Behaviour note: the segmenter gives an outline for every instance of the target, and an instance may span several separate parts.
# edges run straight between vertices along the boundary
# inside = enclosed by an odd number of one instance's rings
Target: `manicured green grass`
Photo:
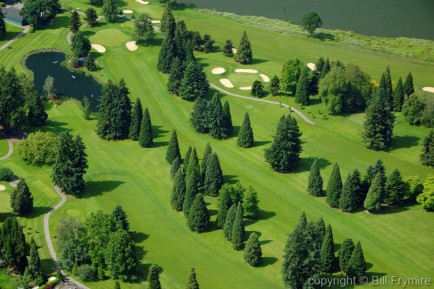
[[[0,287],[4,289],[12,289],[13,287],[11,286],[12,280],[13,282],[14,277],[6,273],[5,269],[4,269],[0,271]]]
[[[6,24],[6,36],[4,39],[0,40],[0,46],[4,44],[16,36],[23,31],[23,28],[19,27],[18,27],[7,22],[5,22]]]
[[[155,132],[155,147],[148,149],[140,148],[137,143],[129,140],[113,142],[101,141],[95,133],[95,121],[85,121],[76,102],[68,102],[50,109],[48,126],[44,130],[60,131],[67,129],[83,137],[89,158],[86,198],[80,199],[69,197],[66,205],[53,215],[50,226],[54,238],[59,218],[69,215],[84,218],[99,208],[109,213],[117,203],[122,205],[128,215],[134,238],[143,249],[140,259],[140,281],[144,280],[149,263],[156,263],[163,268],[161,279],[164,288],[185,288],[190,268],[195,266],[201,288],[284,288],[280,273],[283,251],[287,235],[294,227],[304,210],[313,221],[322,215],[326,223],[333,225],[335,241],[339,245],[347,236],[362,243],[371,275],[423,276],[432,277],[434,252],[429,248],[434,240],[432,215],[415,205],[385,210],[384,214],[372,215],[361,212],[346,214],[328,207],[323,198],[315,198],[306,193],[308,172],[314,157],[319,157],[323,176],[326,184],[333,162],[339,162],[343,177],[356,168],[364,171],[379,158],[383,160],[389,173],[395,168],[399,168],[404,176],[418,175],[424,177],[433,170],[422,166],[419,162],[422,138],[429,132],[427,128],[410,126],[398,114],[393,148],[388,152],[375,152],[365,149],[360,138],[365,114],[323,118],[324,107],[318,103],[301,110],[318,124],[312,127],[297,118],[303,134],[303,149],[301,167],[292,174],[280,174],[272,171],[264,160],[264,151],[272,140],[277,123],[281,115],[290,111],[280,107],[224,96],[223,100],[229,100],[236,133],[245,113],[249,112],[257,144],[251,149],[241,149],[236,146],[236,137],[221,141],[196,133],[188,123],[192,104],[167,94],[165,86],[167,77],[155,71],[159,46],[140,47],[135,53],[128,51],[123,42],[110,37],[110,29],[117,29],[124,34],[133,36],[125,22],[113,24],[103,24],[92,30],[91,40],[108,41],[106,54],[98,54],[97,60],[102,69],[94,74],[101,79],[118,81],[123,77],[131,93],[131,99],[140,98],[143,105],[149,108]],[[242,253],[234,251],[218,229],[197,235],[189,230],[182,213],[175,212],[170,208],[169,200],[172,182],[165,156],[170,130],[177,129],[182,152],[194,143],[201,157],[205,145],[209,140],[214,151],[218,153],[227,182],[241,181],[245,186],[252,186],[258,191],[262,213],[258,221],[246,222],[248,232],[257,231],[260,235],[264,259],[264,267],[252,268],[243,262]],[[256,63],[249,66],[269,75],[279,74],[283,62],[292,57],[299,57],[306,62],[314,61],[320,56],[326,56],[346,62],[356,62],[377,80],[386,66],[390,65],[394,80],[412,70],[418,90],[434,76],[434,67],[430,64],[413,62],[407,59],[297,36],[284,35],[246,26],[226,19],[187,10],[175,11],[175,16],[186,21],[189,28],[210,33],[219,43],[223,43],[229,31],[235,43],[243,30],[247,30],[253,47]],[[31,50],[46,47],[54,47],[67,50],[66,39],[68,18],[65,13],[55,21],[55,27],[34,33],[14,44],[13,52],[0,51],[0,63],[20,69],[18,63]],[[38,208],[53,206],[58,200],[52,189],[49,167],[28,166],[15,155],[11,159],[0,163],[11,167],[17,174],[26,177]],[[35,213],[33,218],[20,220],[28,232],[36,238],[47,273],[51,269],[42,229],[42,214]],[[240,66],[218,52],[209,54],[197,54],[199,61],[208,65],[205,69],[208,73],[216,65],[231,69]],[[153,3],[137,7],[142,11],[162,12],[161,6]],[[89,284],[92,289],[113,288],[113,281],[107,281]],[[216,216],[216,199],[207,197],[213,222]],[[121,288],[144,288],[144,283],[124,283]],[[293,98],[268,97],[293,105]],[[210,82],[217,83],[220,76],[209,75]],[[141,4],[130,1],[128,6]]]
[[[9,149],[8,143],[6,139],[0,139],[0,157],[2,157],[6,155]]]

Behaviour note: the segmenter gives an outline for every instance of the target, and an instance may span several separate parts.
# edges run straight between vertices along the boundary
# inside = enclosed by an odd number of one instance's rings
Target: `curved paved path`
[[[210,86],[215,89],[226,94],[231,96],[248,100],[252,101],[256,101],[266,103],[273,104],[288,108],[295,113],[307,123],[311,125],[316,125],[316,123],[312,121],[300,111],[297,109],[286,104],[275,101],[272,101],[258,98],[254,98],[246,96],[235,94],[227,91],[211,83],[210,82]]]
[[[9,148],[8,152],[5,156],[1,157],[0,156],[0,161],[3,160],[7,159],[8,158],[12,155],[14,151],[13,147],[13,143],[12,139],[7,139],[8,144]]]
[[[29,26],[24,26],[24,29],[23,31],[1,46],[0,49],[0,51],[8,47],[15,41],[26,34],[30,31],[30,26],[28,25]],[[20,27],[22,28],[23,26],[19,26],[13,23],[9,22],[7,23],[15,26]]]
[[[61,201],[52,208],[44,217],[44,231],[45,237],[50,254],[52,258],[55,263],[56,269],[60,269],[62,273],[65,277],[66,276],[65,280],[70,283],[72,283],[79,287],[79,288],[90,289],[90,288],[82,284],[76,280],[71,277],[67,276],[63,270],[61,270],[61,267],[59,262],[52,242],[50,233],[49,228],[49,219],[52,214],[57,210],[64,205],[67,199],[64,193],[62,193],[59,187],[55,186],[54,189],[57,194],[61,197]]]

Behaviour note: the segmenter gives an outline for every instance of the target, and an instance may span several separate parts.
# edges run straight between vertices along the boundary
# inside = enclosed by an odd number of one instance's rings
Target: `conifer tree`
[[[139,145],[143,147],[151,147],[153,144],[153,136],[152,125],[148,109],[146,107],[143,113],[143,115],[141,124],[140,128],[139,141]]]
[[[394,92],[393,101],[393,110],[396,112],[400,112],[402,108],[403,102],[404,104],[404,99],[405,95],[404,88],[402,80],[402,78],[399,78],[397,85]]]
[[[202,159],[201,168],[201,182],[204,183],[206,171],[206,169],[208,162],[209,156],[212,152],[212,150],[211,146],[209,142],[208,141],[205,147]]]
[[[41,280],[43,276],[40,257],[39,256],[37,246],[35,240],[32,238],[30,242],[30,256],[28,265],[29,273],[32,278],[32,280]]]
[[[86,57],[89,53],[91,49],[91,44],[87,36],[80,31],[78,31],[73,35],[72,39],[72,43],[71,48],[74,53],[76,57]]]
[[[191,175],[186,178],[186,189],[185,196],[182,208],[185,216],[188,218],[190,210],[190,209],[197,194],[199,193],[198,188],[198,179],[197,174],[198,174],[197,170],[193,170],[191,174]]]
[[[252,85],[252,88],[250,94],[252,96],[260,98],[264,97],[265,95],[264,87],[261,81],[257,80],[255,80]]]
[[[231,136],[233,131],[233,127],[232,120],[229,103],[226,101],[225,100],[222,111],[222,136],[223,138],[227,138]]]
[[[207,99],[197,98],[194,104],[192,113],[191,114],[191,118],[190,118],[192,125],[197,132],[202,133],[208,133],[209,131],[209,126],[210,120],[209,122],[210,115],[208,107],[208,103]]]
[[[173,62],[177,54],[177,49],[175,39],[175,34],[176,24],[172,14],[170,10],[165,18],[163,14],[161,28],[165,35],[159,54],[157,66],[158,70],[164,73],[169,73],[172,67]]]
[[[177,56],[173,61],[170,71],[169,79],[167,85],[168,92],[178,96],[180,95],[180,89],[182,80],[184,75],[185,69],[186,68],[184,63],[185,62],[181,61]]]
[[[86,17],[85,19],[90,27],[94,27],[96,26],[98,17],[95,9],[91,8],[88,8],[85,12]]]
[[[166,160],[170,163],[172,163],[173,160],[177,158],[181,158],[181,157],[178,140],[176,131],[175,128],[172,132],[171,138],[169,144],[166,154]]]
[[[187,289],[198,289],[200,288],[196,277],[196,273],[194,268],[192,268],[189,277],[187,287]]]
[[[366,198],[367,190],[365,191],[363,187],[363,182],[361,176],[361,174],[359,170],[355,169],[351,175],[352,175],[353,187],[354,192],[355,190],[356,202],[357,207],[358,207],[362,206],[365,199]]]
[[[365,276],[366,270],[366,264],[362,249],[361,244],[362,243],[358,242],[353,251],[349,263],[348,262],[347,275],[350,277],[354,277],[359,278],[363,276]]]
[[[321,268],[323,272],[331,273],[334,272],[335,268],[336,260],[334,253],[334,243],[332,229],[330,225],[328,225],[323,241],[321,248],[320,260],[321,262]]]
[[[183,163],[183,169],[185,173],[187,172],[188,164],[191,154],[192,150],[192,148],[193,147],[189,146],[186,152]]]
[[[209,124],[208,123],[209,132],[210,136],[217,139],[221,139],[224,137],[223,134],[223,110],[220,99],[218,95],[219,94],[215,94],[212,99],[212,100],[208,102],[209,120],[208,118]]]
[[[315,237],[316,237],[314,241],[315,241],[316,246],[318,249],[319,250],[321,249],[325,234],[326,234],[326,229],[324,221],[322,217],[321,216],[315,224],[314,230],[315,232]]]
[[[276,75],[274,75],[271,80],[270,83],[270,92],[272,96],[278,96],[280,93],[280,80],[278,76]]]
[[[81,20],[80,16],[77,11],[75,11],[75,10],[71,12],[70,29],[73,33],[76,33],[79,29],[81,25]]]
[[[123,230],[128,231],[129,231],[129,224],[126,213],[120,205],[116,205],[112,212],[112,215],[114,219],[120,226]]]
[[[33,211],[33,197],[31,193],[25,180],[21,179],[18,183],[17,187],[14,190],[11,195],[11,200],[10,198],[11,205],[13,212],[19,215],[19,216],[23,216],[29,214]]]
[[[322,70],[321,71],[320,77],[321,79],[325,77],[330,71],[331,68],[329,58],[326,59],[328,60],[326,60]]]
[[[29,100],[28,98],[29,111],[27,116],[29,124],[33,126],[39,127],[44,125],[48,117],[48,114],[46,113],[44,105],[43,105],[41,97],[35,92],[31,94]]]
[[[243,255],[245,262],[254,267],[260,264],[262,256],[262,253],[261,246],[258,239],[258,235],[254,232],[249,235],[249,236],[248,240],[247,240]]]
[[[233,51],[234,46],[233,45],[232,41],[230,39],[225,41],[225,44],[223,48],[223,54],[228,57],[232,57],[234,56]]]
[[[141,102],[139,98],[137,98],[134,105],[131,116],[131,122],[129,132],[129,138],[136,141],[139,139],[140,132],[140,128],[142,121],[143,114],[143,110]]]
[[[347,272],[348,266],[350,260],[355,247],[355,246],[352,240],[347,238],[343,242],[340,249],[339,254],[339,266],[342,272]]]
[[[340,197],[339,203],[339,207],[342,211],[349,212],[354,211],[358,206],[357,185],[352,175],[349,173],[345,181],[342,189],[342,193]]]
[[[205,175],[204,184],[206,193],[211,196],[217,196],[220,189],[223,184],[224,180],[223,177],[222,168],[221,170],[219,159],[216,153],[211,153],[208,158],[207,163],[207,165]]]
[[[189,157],[188,164],[186,170],[186,176],[187,180],[191,176],[195,177],[197,185],[199,186],[201,181],[200,167],[196,149],[194,146]],[[194,175],[193,173],[194,170]]]
[[[189,101],[193,101],[197,98],[205,98],[209,88],[209,84],[205,73],[200,65],[195,62],[191,61],[187,65],[179,89],[180,96],[184,99]]]
[[[92,53],[89,53],[86,58],[85,61],[85,66],[88,71],[95,71],[97,68],[96,64],[95,59]]]
[[[243,247],[245,230],[243,220],[243,208],[241,202],[239,202],[237,206],[237,208],[233,224],[231,235],[231,239],[232,245],[235,250],[241,250]]]
[[[277,127],[273,143],[270,149],[266,149],[265,156],[266,160],[274,170],[281,172],[289,171],[297,167],[300,159],[299,155],[302,150],[300,137],[302,133],[300,131],[296,120],[289,114],[288,117],[282,116]]]
[[[258,207],[259,202],[258,195],[256,191],[250,186],[246,191],[243,198],[243,202],[242,204],[244,212],[244,217],[249,218],[254,218],[258,215],[259,211],[259,205]]]
[[[375,176],[369,189],[368,193],[364,202],[364,208],[369,211],[377,211],[381,209],[381,205],[382,197],[384,194],[384,187],[382,186],[381,179],[381,173],[379,172]]]
[[[234,56],[235,61],[240,63],[243,64],[251,64],[253,60],[253,56],[250,42],[247,35],[246,31],[244,31],[241,38],[236,54]]]
[[[118,13],[118,8],[116,2],[113,0],[103,0],[102,12],[107,22],[112,23],[115,21],[117,13]]]
[[[326,200],[329,205],[336,208],[339,207],[339,201],[342,191],[342,181],[340,173],[339,165],[336,163],[333,168],[331,175],[328,182],[326,192],[327,198]]]
[[[309,68],[307,66],[302,69],[302,70],[297,82],[295,97],[295,102],[300,104],[303,105],[309,105],[309,76],[308,77],[309,72]]]
[[[189,227],[192,231],[199,232],[204,232],[207,227],[209,223],[210,217],[207,207],[202,194],[198,193],[195,197],[190,209],[187,222]]]
[[[5,38],[6,34],[6,25],[4,19],[4,15],[2,11],[0,11],[0,40],[3,40]]]
[[[186,29],[185,24],[185,22],[181,20],[176,25],[174,39],[176,50],[175,59],[175,61],[177,57],[181,63],[185,62],[185,56],[186,58],[184,46],[185,48],[184,37],[185,32],[184,29]]]
[[[395,169],[387,180],[387,182],[385,188],[385,194],[384,201],[386,204],[393,205],[398,205],[402,203],[403,202],[406,190],[406,185],[404,181],[403,181],[400,173],[399,170]]]
[[[384,97],[385,91],[381,89],[376,93],[375,93],[369,104],[368,108],[366,110],[366,120],[364,123],[364,128],[363,139],[366,145],[369,149],[378,150],[382,150],[390,146],[392,142],[392,138],[395,118],[387,102],[384,101]]]
[[[323,180],[320,173],[320,167],[319,169],[318,159],[315,159],[311,167],[310,175],[309,175],[307,191],[311,194],[315,196],[323,196]]]
[[[223,232],[226,239],[230,241],[232,236],[232,231],[235,218],[237,211],[237,206],[236,204],[232,204],[228,211],[226,215],[226,219],[223,228]]]
[[[420,157],[420,160],[422,164],[426,166],[430,166],[434,168],[434,130],[431,130],[430,132],[424,140],[422,153]]]
[[[162,288],[161,285],[159,278],[159,269],[157,265],[153,264],[149,267],[148,276],[148,289],[160,289]]]
[[[232,204],[230,185],[226,184],[224,185],[223,185],[219,193],[218,205],[218,209],[216,221],[218,229],[219,228],[223,228],[226,220],[226,217],[230,208]]]
[[[170,170],[170,174],[172,178],[175,178],[175,176],[178,170],[184,171],[181,168],[181,159],[178,157],[172,161]]]
[[[172,208],[178,211],[182,211],[183,207],[184,200],[186,192],[185,175],[182,171],[183,170],[179,169],[176,174],[175,177],[171,195],[171,204]]]
[[[238,135],[237,141],[237,145],[244,148],[248,148],[253,146],[254,144],[254,138],[253,131],[251,127],[250,120],[248,112],[246,112],[245,116]]]
[[[167,3],[165,6],[161,20],[161,31],[163,32],[167,32],[167,23],[169,22],[169,18],[170,19],[174,21],[174,19],[171,7],[170,8],[170,3]]]
[[[406,78],[404,85],[404,92],[407,97],[414,93],[414,89],[412,73],[410,72],[409,72]]]
[[[385,88],[385,92],[386,98],[390,108],[394,107],[393,106],[393,92],[392,83],[389,66],[388,65],[384,73]]]

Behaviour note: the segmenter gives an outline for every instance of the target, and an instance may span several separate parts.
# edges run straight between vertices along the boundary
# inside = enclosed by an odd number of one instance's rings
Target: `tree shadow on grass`
[[[67,123],[55,121],[48,119],[43,127],[41,127],[41,131],[46,132],[52,132],[58,134],[62,132],[72,131],[71,130],[71,129],[64,127]]]
[[[322,41],[329,40],[333,41],[335,40],[335,36],[333,34],[321,32],[317,32],[319,33],[316,33],[311,37]]]
[[[419,143],[420,138],[419,138],[415,136],[405,135],[403,136],[393,136],[392,141],[392,145],[390,149],[391,150],[401,149],[405,148],[409,148],[415,146],[417,146]]]
[[[224,182],[230,184],[236,184],[238,182],[237,178],[239,177],[235,175],[224,175]]]
[[[45,30],[56,29],[64,27],[69,27],[70,23],[70,18],[65,14],[58,14],[50,24],[41,28],[38,28],[38,30]]]
[[[145,241],[147,238],[148,240],[149,235],[146,234],[142,232],[132,231],[134,232],[130,232],[130,234],[133,240],[138,243]]]
[[[96,32],[92,30],[85,30],[87,31],[83,31],[82,34],[88,37],[92,36],[92,35],[96,34]]]
[[[278,258],[274,257],[262,257],[262,259],[259,265],[257,266],[260,267],[265,267],[275,264],[278,260]]]
[[[269,144],[270,143],[272,142],[270,141],[255,141],[253,147],[258,147]]]
[[[310,171],[312,165],[315,160],[316,159],[317,159],[320,169],[323,169],[332,163],[328,160],[324,158],[308,157],[306,158],[301,158],[300,162],[298,167],[293,171],[291,172],[298,173],[304,172],[306,171]]]
[[[125,182],[121,181],[116,181],[108,180],[106,181],[90,181],[86,182],[86,189],[83,198],[89,198],[102,195],[102,194],[106,192],[110,192],[118,187]]]
[[[218,211],[213,209],[209,209],[208,212],[210,216],[211,217],[215,215],[217,215]]]
[[[16,215],[11,212],[7,212],[3,213],[0,213],[0,223],[3,223],[6,218],[11,217],[16,217],[14,216]]]
[[[162,126],[152,126],[153,136],[154,138],[158,138],[163,136],[167,134],[170,131],[162,129],[164,127]]]
[[[405,205],[402,205],[393,207],[383,206],[381,211],[374,214],[381,215],[385,215],[399,213],[406,211],[408,211],[408,209]]]
[[[276,216],[276,213],[271,211],[266,211],[261,209],[260,208],[256,218],[246,219],[245,222],[245,226],[251,225],[259,221],[267,220],[272,218],[272,217]],[[258,236],[260,236],[260,233],[256,232],[258,233]]]
[[[164,141],[162,142],[154,142],[152,146],[153,148],[154,146],[154,148],[167,146],[169,143],[170,142]]]
[[[270,60],[262,59],[258,59],[254,58],[252,61],[252,64],[255,65],[268,62]]]
[[[231,137],[238,137],[239,132],[240,130],[240,126],[238,126],[234,125],[233,127],[233,131]]]
[[[41,261],[41,265],[44,273],[49,274],[51,274],[55,272],[56,270],[55,264],[53,260],[51,259],[42,259]]]
[[[35,218],[45,214],[49,212],[52,208],[51,207],[47,207],[43,206],[41,207],[34,207],[33,212],[25,217],[30,218]]]

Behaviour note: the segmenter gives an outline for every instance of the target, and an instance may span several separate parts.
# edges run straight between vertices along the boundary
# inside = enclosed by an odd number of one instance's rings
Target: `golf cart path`
[[[24,30],[20,33],[7,42],[1,46],[0,47],[0,51],[10,46],[12,43],[26,34],[30,31],[30,26],[28,25],[29,26],[24,26]],[[7,21],[7,23],[13,25],[17,27],[23,28],[23,26],[19,26],[13,23]]]
[[[8,158],[12,155],[14,151],[13,147],[13,143],[12,139],[7,139],[8,144],[9,148],[9,149],[6,155],[2,157],[0,157],[0,161],[3,160],[7,159]]]

